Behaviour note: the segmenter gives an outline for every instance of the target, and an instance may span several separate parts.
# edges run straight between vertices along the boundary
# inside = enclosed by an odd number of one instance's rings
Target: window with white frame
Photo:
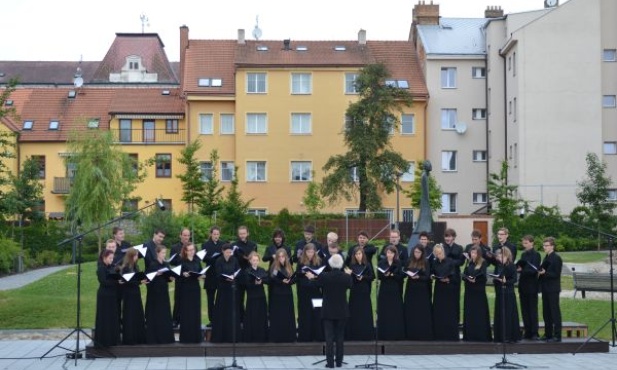
[[[266,216],[267,214],[267,210],[263,208],[250,208],[247,210],[247,214],[257,216]]]
[[[406,172],[401,175],[400,180],[403,182],[413,182],[415,178],[415,162],[411,161],[409,162],[408,163],[408,168]]]
[[[457,69],[454,67],[442,67],[441,70],[441,87],[444,88],[456,88],[456,79]]]
[[[617,189],[608,189],[607,194],[607,200],[610,201],[617,201]]]
[[[358,182],[359,180],[358,171],[357,167],[352,167],[350,170],[350,177],[353,182]]]
[[[221,181],[232,181],[234,177],[235,167],[234,162],[232,161],[225,161],[221,162]]]
[[[291,84],[291,94],[312,94],[312,75],[309,73],[292,73],[291,75],[292,79]]]
[[[513,121],[516,122],[517,118],[517,99],[515,96],[513,99]]]
[[[312,163],[309,161],[292,161],[291,164],[291,181],[296,182],[302,182],[311,181],[312,177]]]
[[[616,106],[617,101],[616,100],[616,95],[605,95],[604,94],[602,103],[604,108],[615,108]]]
[[[486,68],[484,67],[472,67],[472,78],[477,79],[482,79],[486,78]]]
[[[414,214],[413,209],[409,208],[403,208],[402,211],[402,222],[409,222],[409,223],[413,222],[413,216]]]
[[[457,120],[457,109],[450,108],[446,108],[441,110],[441,128],[444,130],[454,130]]]
[[[472,109],[472,116],[473,120],[481,120],[486,119],[487,115],[487,111],[486,109],[478,108],[474,108],[476,109]]]
[[[267,115],[264,113],[248,113],[246,117],[246,134],[267,134]]]
[[[603,52],[603,61],[606,62],[613,62],[617,61],[617,49],[604,49]]]
[[[457,211],[457,193],[443,193],[442,196],[442,213],[456,213]]]
[[[606,154],[612,155],[617,154],[617,142],[604,142],[603,147],[603,153]]]
[[[473,195],[473,203],[476,204],[486,204],[487,202],[487,193],[478,192],[474,192]]]
[[[449,171],[456,171],[457,169],[457,152],[455,151],[442,151],[442,171],[446,172]]]
[[[246,169],[246,182],[266,182],[266,161],[248,161]]]
[[[247,93],[266,93],[267,81],[267,77],[266,73],[247,73]]]
[[[235,132],[235,118],[234,114],[221,114],[220,117],[220,134],[223,135],[227,135],[234,134]]]
[[[201,180],[205,182],[206,182],[212,179],[213,171],[213,169],[212,162],[201,161],[200,164]]]
[[[199,114],[199,117],[200,129],[199,133],[203,135],[209,135],[213,134],[213,115],[211,114]]]
[[[357,94],[358,92],[355,84],[358,77],[358,73],[345,73],[345,93],[348,94]]]
[[[472,153],[472,160],[475,162],[486,162],[487,160],[487,151],[483,150],[474,150]]]
[[[402,114],[401,119],[401,134],[414,134],[415,132],[415,118],[414,114]]]
[[[312,121],[310,113],[291,113],[291,134],[311,134],[312,130]]]

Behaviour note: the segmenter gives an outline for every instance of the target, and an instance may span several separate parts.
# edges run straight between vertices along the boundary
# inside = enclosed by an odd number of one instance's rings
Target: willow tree
[[[85,129],[71,133],[68,143],[68,150],[71,155],[66,158],[67,166],[71,166],[74,170],[70,191],[65,203],[65,211],[73,231],[80,225],[85,228],[99,227],[118,215],[124,201],[129,199],[138,184],[144,180],[146,162],[137,163],[115,143],[111,131],[101,131],[97,129]],[[99,251],[101,247],[101,229],[98,233]]]
[[[322,169],[327,173],[322,182],[322,194],[332,204],[344,199],[350,202],[356,195],[359,199],[359,212],[368,210],[374,211],[382,208],[381,196],[382,192],[391,193],[396,189],[396,174],[408,172],[408,161],[399,153],[393,150],[390,140],[392,131],[399,125],[398,115],[404,106],[411,106],[412,98],[408,90],[399,88],[385,83],[390,74],[384,64],[370,64],[362,69],[355,82],[355,88],[359,95],[358,101],[350,104],[346,112],[346,123],[344,133],[344,143],[347,149],[347,153],[331,156]]]

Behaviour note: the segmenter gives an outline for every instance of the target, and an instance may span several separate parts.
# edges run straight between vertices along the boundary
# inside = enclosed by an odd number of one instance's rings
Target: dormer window
[[[51,120],[49,124],[49,130],[58,130],[59,128],[59,121],[57,120]]]
[[[211,81],[211,85],[214,87],[221,87],[222,85],[222,79],[218,78],[213,78]]]
[[[23,122],[23,130],[32,130],[34,121],[30,120],[27,120]]]
[[[198,81],[198,86],[201,87],[209,87],[210,85],[210,79],[208,78],[200,78]]]
[[[345,51],[346,49],[346,47],[341,45],[342,46],[335,46],[334,49],[336,51]]]
[[[13,100],[6,100],[5,102],[5,106],[13,106]]]
[[[266,46],[257,46],[257,51],[268,51],[268,47]]]
[[[132,70],[139,70],[139,62],[137,61],[130,61],[129,64],[129,69]]]

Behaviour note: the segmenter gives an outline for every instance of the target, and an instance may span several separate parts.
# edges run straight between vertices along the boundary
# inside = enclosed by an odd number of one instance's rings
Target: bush
[[[4,237],[0,235],[0,274],[7,274],[13,272],[15,267],[16,261],[20,253],[20,248],[18,244],[12,240]]]

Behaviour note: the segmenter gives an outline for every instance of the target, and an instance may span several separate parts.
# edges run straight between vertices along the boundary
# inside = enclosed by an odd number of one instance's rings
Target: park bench
[[[602,273],[580,272],[575,271],[575,268],[572,268],[574,289],[574,299],[576,296],[577,291],[581,291],[582,298],[585,298],[585,292],[588,291],[607,292],[611,292],[611,281],[609,273]],[[617,280],[616,276],[613,276],[613,290],[617,289]]]

